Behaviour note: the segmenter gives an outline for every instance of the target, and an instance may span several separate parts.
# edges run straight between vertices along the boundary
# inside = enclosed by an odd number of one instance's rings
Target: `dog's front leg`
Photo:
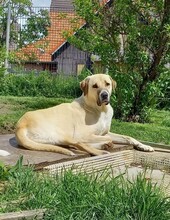
[[[155,150],[150,146],[146,145],[145,145],[133,138],[128,136],[117,134],[109,132],[108,134],[111,138],[113,142],[113,143],[117,144],[121,144],[132,145],[137,149],[143,151],[147,151],[151,152]]]
[[[75,146],[80,150],[86,151],[87,152],[93,155],[96,155],[109,154],[109,152],[103,149],[106,149],[102,147],[105,145],[108,145],[112,143],[112,139],[107,135],[102,136],[98,135],[90,135],[88,136],[87,136],[82,139],[78,143],[74,143],[74,147]]]

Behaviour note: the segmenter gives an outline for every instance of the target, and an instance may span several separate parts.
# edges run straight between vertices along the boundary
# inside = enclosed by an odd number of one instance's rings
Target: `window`
[[[53,63],[51,63],[49,67],[50,72],[56,73],[57,71],[57,65],[58,67],[57,62]]]
[[[77,75],[80,75],[82,71],[85,66],[85,64],[77,64]]]

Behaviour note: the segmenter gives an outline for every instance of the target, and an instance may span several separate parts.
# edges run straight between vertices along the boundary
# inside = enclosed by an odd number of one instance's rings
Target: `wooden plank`
[[[152,167],[154,169],[165,170],[169,172],[170,170],[170,152],[163,152],[155,151],[150,153],[146,152],[138,151],[134,151],[134,164],[139,164],[143,166]]]
[[[161,143],[157,143],[145,141],[141,141],[141,143],[152,146],[153,147],[158,148],[165,149],[169,150],[168,149],[170,150],[170,145],[166,145]],[[158,149],[154,149],[156,150]]]
[[[123,150],[125,151],[121,151],[103,155],[74,160],[55,164],[44,167],[44,170],[48,171],[52,174],[58,173],[56,174],[58,174],[70,169],[76,173],[77,172],[85,172],[87,173],[96,171],[101,170],[107,167],[109,168],[118,167],[124,165],[130,165],[133,161],[133,150]]]
[[[0,146],[1,150],[4,150],[11,154],[10,155],[5,157],[1,156],[0,155],[0,160],[6,165],[10,165],[12,166],[16,164],[16,163],[22,154],[23,156],[23,165],[28,165],[28,164],[32,165],[32,164],[39,167],[46,166],[50,164],[56,163],[58,161],[69,160],[79,158],[87,156],[86,155],[78,153],[74,156],[70,156],[53,152],[38,151],[30,150],[20,147],[18,145],[15,138],[14,134],[7,134],[5,135],[0,135]]]
[[[0,220],[21,220],[25,219],[30,220],[34,219],[38,220],[43,219],[44,213],[45,213],[45,209],[39,209],[37,210],[32,210],[17,212],[6,213],[0,214]]]

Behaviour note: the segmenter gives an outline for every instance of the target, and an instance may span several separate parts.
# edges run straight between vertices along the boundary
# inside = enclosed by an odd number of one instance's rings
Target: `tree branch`
[[[165,30],[165,25],[169,23],[170,17],[170,2],[169,0],[165,0],[164,3],[164,13],[161,25],[160,24],[160,29],[158,29],[156,36],[155,34],[156,38],[158,35],[158,43],[157,48],[154,54],[153,61],[151,64],[150,68],[148,70],[149,81],[154,81],[157,77],[158,79],[159,75],[157,71],[157,68],[161,61],[163,55],[166,49],[169,39],[169,37]]]

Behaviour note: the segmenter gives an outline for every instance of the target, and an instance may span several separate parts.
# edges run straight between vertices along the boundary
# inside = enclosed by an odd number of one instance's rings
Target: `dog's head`
[[[83,80],[80,84],[80,88],[81,88],[84,94],[84,95],[87,99],[89,101],[93,103],[97,103],[98,106],[105,105],[109,104],[112,91],[115,90],[116,86],[116,82],[108,75],[104,74],[97,74],[89,76]]]

